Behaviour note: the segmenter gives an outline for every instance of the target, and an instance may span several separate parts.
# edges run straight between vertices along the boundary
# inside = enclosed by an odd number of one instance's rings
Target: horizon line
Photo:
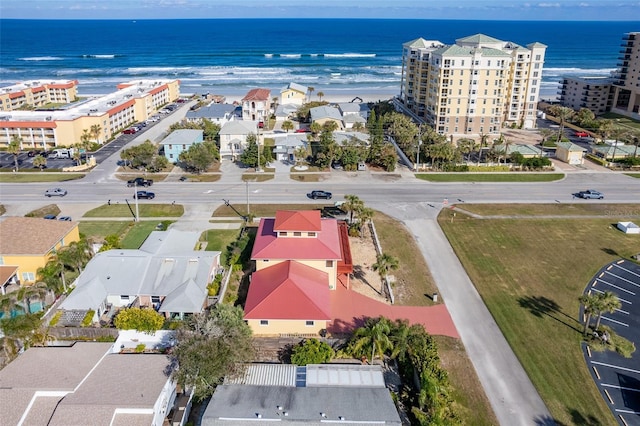
[[[600,20],[562,19],[558,20],[554,19],[484,19],[480,18],[476,19],[436,18],[425,19],[417,18],[410,18],[360,17],[337,18],[321,17],[235,17],[183,18],[65,18],[54,18],[48,17],[46,18],[0,18],[0,21],[106,21],[129,21],[133,22],[142,21],[169,21],[224,20],[346,20],[388,20],[437,21],[472,21],[476,22],[480,21],[489,22],[636,22],[640,23],[640,20],[627,19],[605,20]]]

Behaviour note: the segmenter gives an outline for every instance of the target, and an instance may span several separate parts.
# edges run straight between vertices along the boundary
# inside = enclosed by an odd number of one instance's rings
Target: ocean
[[[419,37],[451,44],[458,38],[480,33],[522,45],[538,41],[547,45],[541,93],[543,99],[555,99],[559,80],[566,76],[606,76],[615,71],[623,33],[640,31],[640,21],[614,22],[406,20],[362,19],[209,19],[201,20],[0,20],[0,87],[25,80],[78,79],[80,95],[112,92],[118,83],[139,79],[172,78],[181,79],[181,93],[242,94],[252,88],[263,87],[278,91],[291,81],[315,88],[315,94],[370,94],[393,95],[399,93],[401,70],[402,44]]]

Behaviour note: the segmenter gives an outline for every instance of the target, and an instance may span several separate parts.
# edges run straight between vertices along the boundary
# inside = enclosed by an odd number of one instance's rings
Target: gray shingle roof
[[[334,107],[326,106],[315,107],[310,109],[311,119],[313,121],[321,119],[332,119],[340,121],[342,120],[342,116],[338,108]]]
[[[171,144],[191,144],[198,140],[202,140],[203,132],[202,130],[192,129],[179,129],[170,133],[160,144],[166,145]]]
[[[202,118],[211,119],[215,120],[224,118],[234,112],[237,106],[230,104],[218,104],[214,103],[207,106],[194,111],[189,111],[185,114],[187,119],[198,119]]]

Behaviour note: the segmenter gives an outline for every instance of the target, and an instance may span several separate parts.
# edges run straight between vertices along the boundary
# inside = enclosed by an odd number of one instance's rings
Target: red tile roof
[[[331,320],[330,305],[330,299],[327,273],[294,261],[285,261],[253,273],[245,305],[245,319],[298,320]]]
[[[320,219],[321,230],[317,232],[317,237],[278,237],[274,229],[275,219],[271,218],[263,218],[260,223],[253,248],[251,258],[256,259],[295,260],[338,260],[342,259],[341,247],[337,219]]]
[[[243,101],[266,101],[270,100],[270,93],[271,93],[269,89],[257,88],[259,89],[254,89],[250,90],[247,94],[242,100]]]
[[[321,231],[321,215],[319,210],[307,210],[305,211],[277,211],[275,218],[274,231],[303,231],[312,232]]]
[[[17,122],[9,121],[0,121],[0,128],[33,128],[37,129],[40,128],[56,128],[57,124],[53,121],[47,121],[43,122],[35,121],[15,121]]]
[[[16,275],[18,267],[16,266],[11,266],[3,265],[1,266],[0,267],[0,286],[5,284],[15,275]]]
[[[135,105],[135,100],[132,99],[107,111],[110,116],[114,115],[121,111],[134,105]]]

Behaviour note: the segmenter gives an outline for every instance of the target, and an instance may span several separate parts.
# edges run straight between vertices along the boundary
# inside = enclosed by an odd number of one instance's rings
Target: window
[[[326,267],[328,268],[332,268],[333,266],[333,260],[327,260],[326,263]]]
[[[168,145],[169,149],[172,149],[172,144],[170,144]]]
[[[129,296],[127,295],[120,295],[121,302],[122,301],[127,301],[129,300]]]
[[[35,274],[32,272],[23,272],[22,275],[22,280],[26,282],[30,282],[35,281]]]
[[[312,320],[307,320],[305,323],[306,326],[314,326],[314,321]]]
[[[539,54],[535,56],[535,60],[538,61],[542,60],[541,59],[541,54],[540,56]]]
[[[302,233],[298,231],[294,231],[296,232],[293,232],[293,236],[296,237],[301,237]]]
[[[269,325],[269,321],[267,320],[260,320],[260,325],[263,326],[267,326]]]
[[[286,237],[287,236],[287,232],[285,231],[280,231],[278,234],[278,236],[282,237]]]
[[[310,237],[316,237],[316,232],[308,232],[307,236],[308,235]]]
[[[183,144],[182,147],[183,150],[186,149],[186,144]]]

